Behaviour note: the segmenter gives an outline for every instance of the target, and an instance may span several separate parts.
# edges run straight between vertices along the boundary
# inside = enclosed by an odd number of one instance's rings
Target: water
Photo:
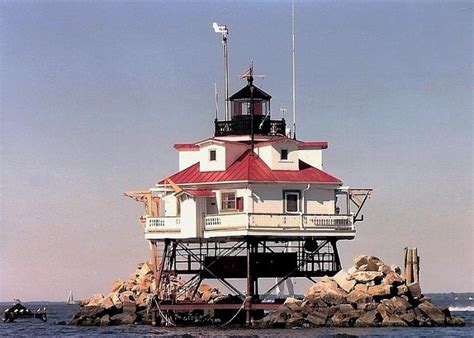
[[[93,336],[102,334],[125,336],[137,335],[142,336],[179,337],[184,335],[196,337],[203,336],[266,337],[315,336],[429,336],[433,335],[440,336],[474,336],[474,299],[474,294],[429,294],[435,304],[449,307],[455,315],[462,317],[467,325],[463,327],[442,327],[420,328],[414,327],[402,328],[326,328],[292,329],[269,329],[261,330],[231,327],[224,328],[218,327],[197,327],[163,328],[140,325],[105,327],[81,327],[62,325],[56,325],[57,321],[69,321],[79,306],[73,305],[67,305],[63,303],[23,303],[32,310],[45,306],[48,312],[48,322],[43,322],[38,319],[28,319],[18,320],[14,323],[6,323],[0,322],[0,335],[25,336],[39,335],[74,336]],[[1,313],[12,304],[9,303],[0,303]]]

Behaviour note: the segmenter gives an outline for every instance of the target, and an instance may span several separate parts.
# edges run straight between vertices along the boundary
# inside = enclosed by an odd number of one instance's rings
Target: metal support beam
[[[247,325],[251,325],[251,310],[253,295],[254,294],[253,285],[254,281],[253,280],[253,273],[251,257],[252,249],[252,244],[249,240],[247,243],[247,286],[245,302],[246,317],[246,321]]]
[[[225,238],[218,241],[204,240],[197,242],[188,242],[177,239],[168,239],[164,241],[163,253],[157,269],[158,293],[161,296],[154,305],[159,313],[165,311],[187,311],[193,309],[238,309],[245,311],[245,319],[247,324],[251,323],[253,317],[257,315],[256,309],[272,309],[279,305],[273,302],[261,302],[269,297],[270,293],[289,278],[296,277],[303,277],[315,282],[313,277],[327,275],[331,276],[338,272],[341,266],[336,244],[337,240],[330,238],[298,238],[243,237],[236,241]],[[200,284],[206,278],[217,279],[239,297],[242,303],[233,304],[227,303],[222,304],[196,303],[190,302],[195,298]],[[193,274],[188,280],[176,290],[169,290],[166,283],[171,281],[172,276],[177,276],[181,274]],[[258,278],[278,278],[278,282],[272,287],[260,296],[258,289]],[[232,282],[233,278],[246,278],[246,290],[243,294]],[[290,240],[293,244],[294,251],[290,252],[286,250]],[[186,295],[186,300],[178,301],[182,295]],[[167,320],[171,319],[165,312]]]
[[[354,223],[358,222],[359,221],[363,221],[364,219],[363,215],[362,214],[359,218],[359,215],[367,199],[371,197],[371,192],[372,194],[373,189],[349,189],[348,192],[350,201],[352,201],[357,208],[357,210],[354,216]]]

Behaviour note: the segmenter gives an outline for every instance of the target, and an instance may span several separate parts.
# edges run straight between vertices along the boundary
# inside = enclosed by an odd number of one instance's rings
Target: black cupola
[[[270,104],[271,96],[253,84],[252,68],[246,73],[247,85],[229,97],[231,109],[231,121],[221,121],[215,120],[215,136],[244,135],[250,135],[252,132],[256,134],[267,135],[285,134],[285,120],[270,120]]]

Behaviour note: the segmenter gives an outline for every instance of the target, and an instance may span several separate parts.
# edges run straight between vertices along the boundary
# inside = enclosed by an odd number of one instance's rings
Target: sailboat
[[[78,303],[75,301],[74,300],[72,289],[69,293],[66,303],[69,305],[74,305]]]

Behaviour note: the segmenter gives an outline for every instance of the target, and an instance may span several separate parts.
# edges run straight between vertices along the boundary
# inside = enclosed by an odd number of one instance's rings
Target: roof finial
[[[254,75],[253,69],[254,67],[253,60],[251,60],[251,62],[249,66],[249,68],[246,72],[239,75],[240,80],[241,79],[246,78],[248,82],[248,84],[246,85],[251,86],[253,83],[254,77],[265,78],[265,75]]]

